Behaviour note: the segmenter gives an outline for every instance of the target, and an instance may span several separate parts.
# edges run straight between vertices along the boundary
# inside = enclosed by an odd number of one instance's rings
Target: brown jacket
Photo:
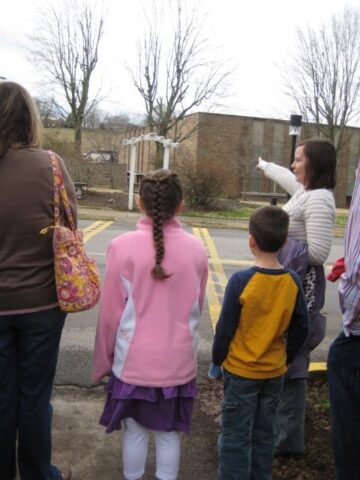
[[[0,315],[8,311],[40,309],[57,302],[54,276],[52,242],[52,234],[41,235],[39,230],[54,224],[53,174],[51,161],[47,151],[35,149],[10,149],[0,160]],[[74,217],[77,222],[76,198],[74,186],[64,164],[63,160],[59,157],[60,164]]]

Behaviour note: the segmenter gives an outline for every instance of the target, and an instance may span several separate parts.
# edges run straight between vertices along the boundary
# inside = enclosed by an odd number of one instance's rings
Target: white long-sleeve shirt
[[[328,257],[331,248],[335,218],[335,203],[333,194],[331,190],[321,188],[312,190],[306,190],[303,185],[298,182],[292,172],[286,168],[270,162],[263,161],[260,166],[266,176],[281,186],[291,197],[289,201],[283,207],[290,217],[289,232],[289,238],[293,238],[306,241],[308,245],[309,260],[312,265],[322,265]]]

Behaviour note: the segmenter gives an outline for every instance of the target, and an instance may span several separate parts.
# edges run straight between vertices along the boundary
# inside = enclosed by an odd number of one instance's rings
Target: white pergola
[[[174,148],[178,148],[180,145],[180,143],[173,142],[173,140],[160,136],[155,133],[150,133],[135,137],[131,137],[133,138],[123,140],[123,145],[130,145],[130,169],[129,188],[129,192],[128,209],[133,210],[134,185],[135,177],[135,172],[136,154],[137,144],[142,141],[155,141],[163,144],[164,146],[163,168],[168,170],[169,166],[169,151],[170,147]]]

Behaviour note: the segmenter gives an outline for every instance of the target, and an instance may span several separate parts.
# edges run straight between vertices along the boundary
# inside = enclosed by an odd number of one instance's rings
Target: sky
[[[330,18],[332,14],[341,12],[345,6],[360,7],[360,0],[303,0],[299,2],[291,0],[201,0],[201,12],[206,13],[205,33],[211,44],[217,47],[216,56],[225,59],[233,73],[226,97],[221,99],[212,110],[218,113],[286,119],[293,113],[297,113],[284,91],[282,73],[291,55],[297,29],[304,29],[309,25],[313,27]],[[144,105],[141,97],[132,84],[126,65],[135,66],[136,58],[136,45],[144,27],[141,3],[151,0],[103,0],[105,11],[105,31],[100,45],[99,60],[92,81],[93,92],[100,87],[104,100],[99,107],[112,114],[126,113],[134,118],[144,113]],[[22,84],[34,96],[46,95],[51,88],[28,59],[29,35],[34,34],[38,31],[37,13],[51,0],[10,0],[2,10],[0,18],[0,76]],[[210,103],[198,107],[195,111],[206,111],[211,107]],[[190,4],[196,0],[187,0]]]

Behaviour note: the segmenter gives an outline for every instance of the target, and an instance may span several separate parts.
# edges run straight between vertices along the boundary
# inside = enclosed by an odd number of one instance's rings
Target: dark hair
[[[168,170],[160,169],[148,173],[142,181],[140,188],[140,197],[144,205],[145,211],[148,216],[152,218],[153,222],[153,236],[156,253],[155,258],[155,265],[151,272],[153,276],[158,279],[165,279],[171,276],[163,270],[161,265],[165,252],[163,232],[163,222],[171,218],[175,215],[176,210],[183,198],[183,190],[178,176]]]
[[[10,147],[19,148],[37,147],[40,143],[41,129],[41,123],[38,115],[36,106],[27,90],[17,83],[12,82],[2,81],[0,84],[0,157],[4,155]]]
[[[330,141],[323,139],[310,139],[298,144],[297,148],[302,145],[304,153],[308,160],[308,166],[306,178],[306,183],[305,187],[310,190],[322,188],[333,189],[336,184],[336,151],[334,146]]]
[[[254,238],[258,246],[261,251],[274,253],[281,249],[288,235],[289,219],[288,213],[279,207],[271,206],[266,206],[257,209],[251,216],[249,222],[249,232]]]

